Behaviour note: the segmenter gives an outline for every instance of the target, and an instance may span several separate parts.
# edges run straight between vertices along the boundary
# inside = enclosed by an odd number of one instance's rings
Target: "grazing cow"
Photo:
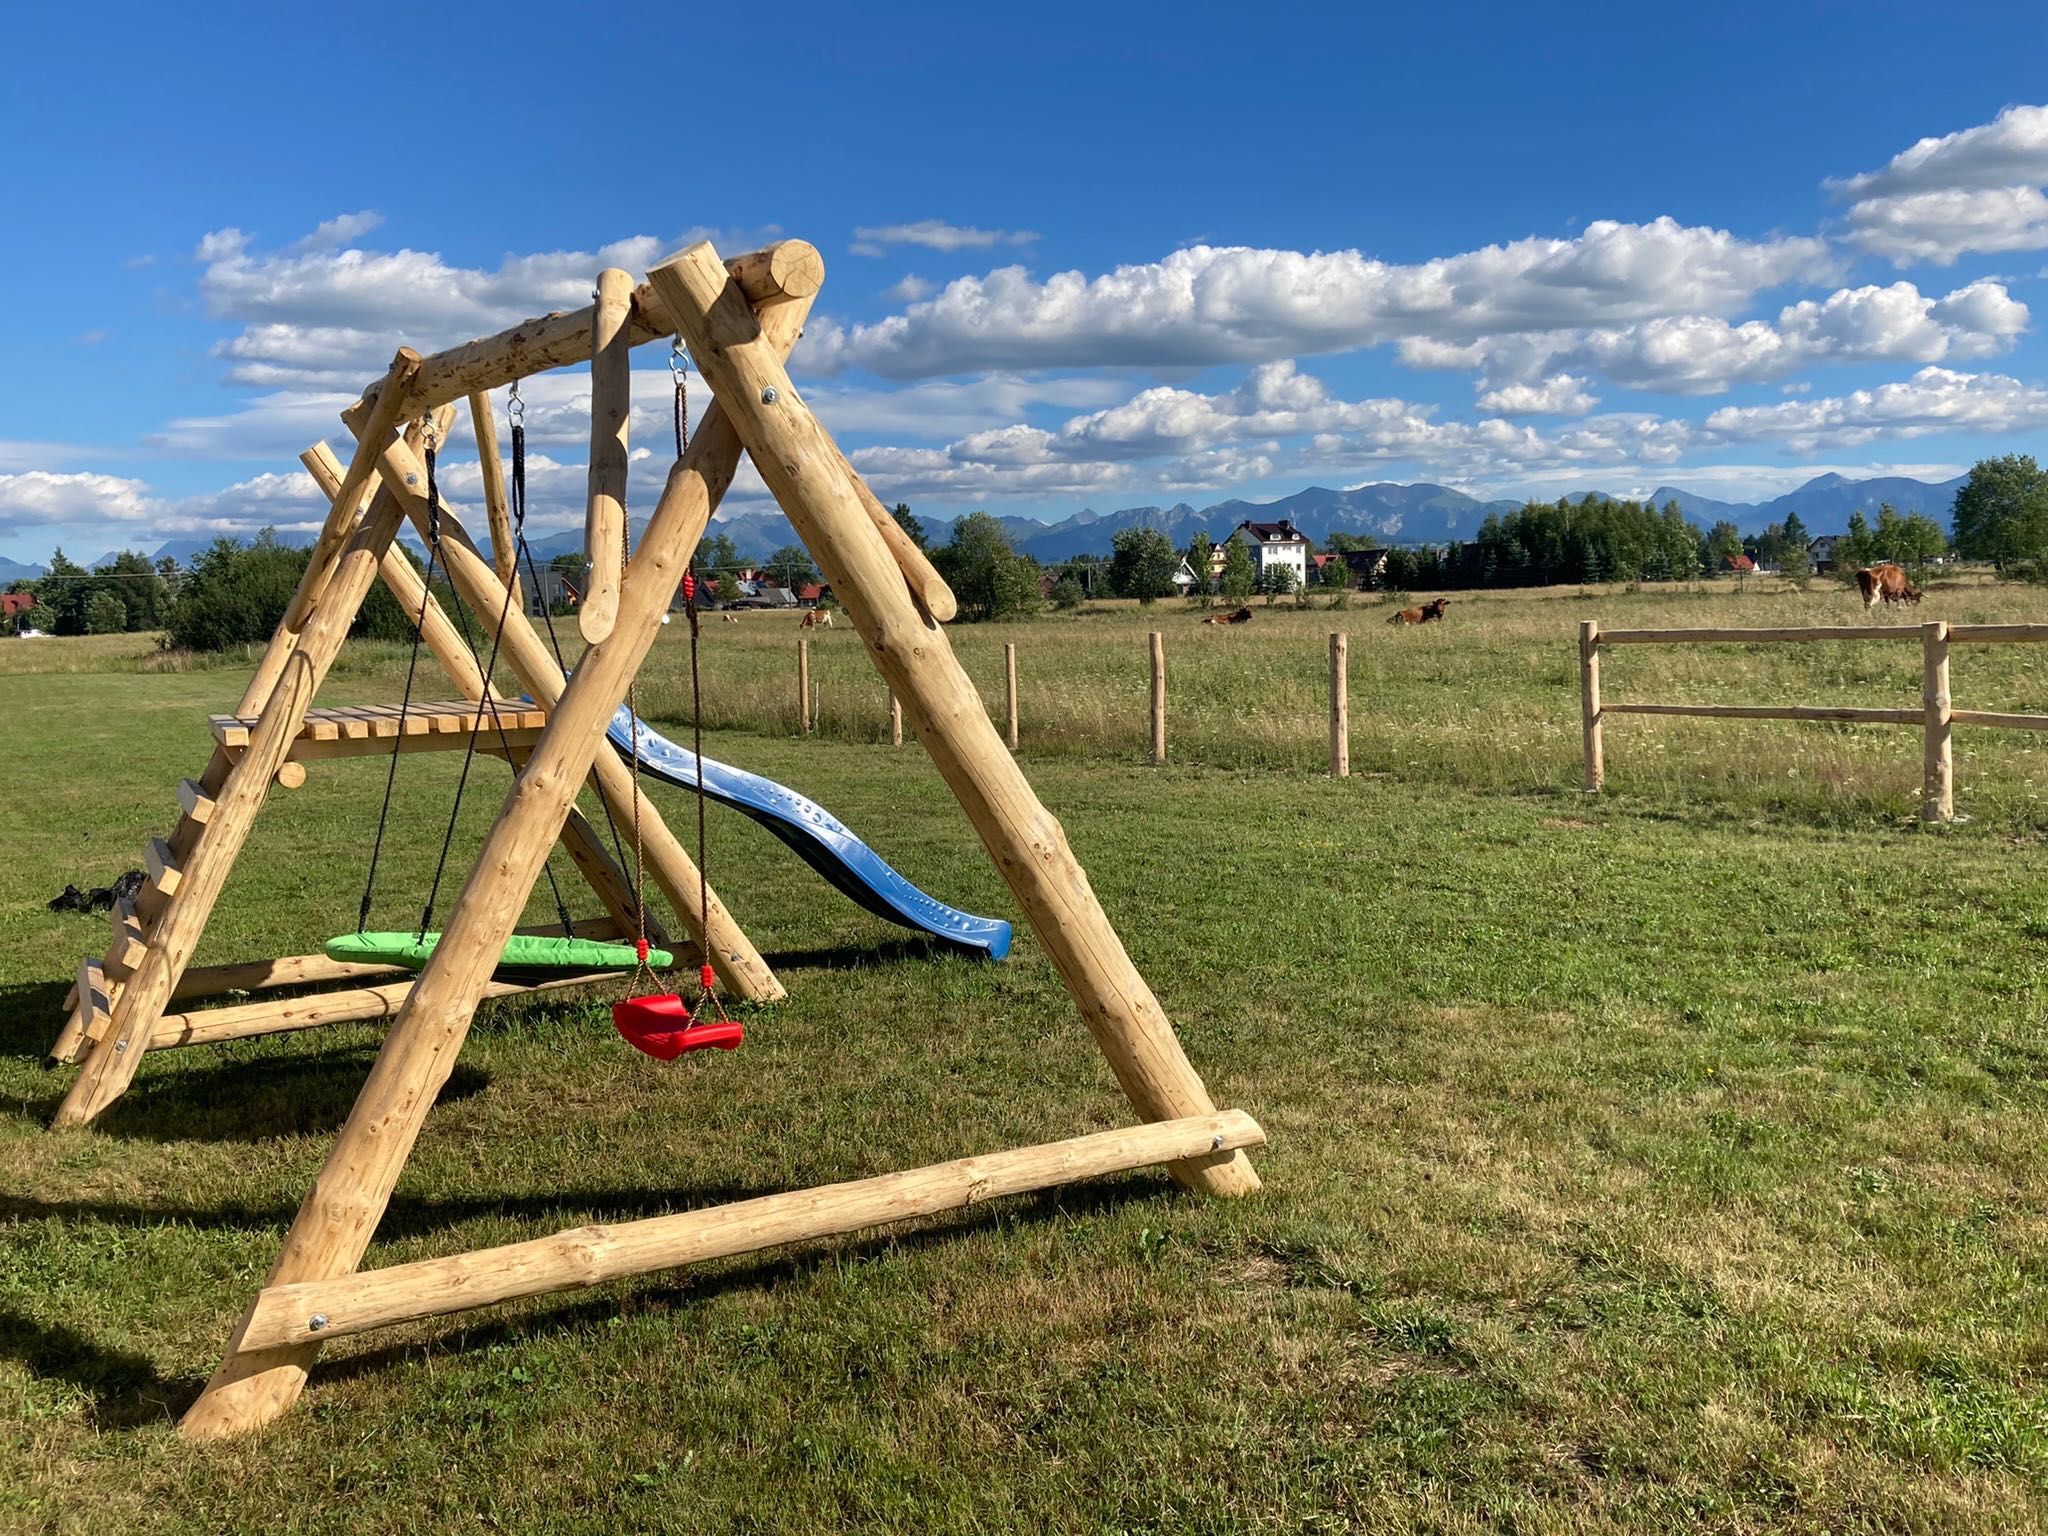
[[[740,621],[738,614],[731,612],[721,611],[720,616],[722,622],[729,623],[739,623]]]
[[[1923,593],[1911,583],[1903,569],[1894,563],[1884,563],[1874,567],[1857,570],[1856,577],[1865,607],[1874,608],[1881,601],[1887,604],[1901,602],[1920,603]]]
[[[833,620],[831,613],[826,610],[814,608],[806,612],[799,626],[801,632],[817,628],[832,628]]]
[[[1204,618],[1201,623],[1209,625],[1232,625],[1248,623],[1252,620],[1253,612],[1247,605],[1231,613],[1214,615]]]
[[[1422,605],[1398,611],[1385,622],[1391,625],[1419,625],[1443,619],[1448,605],[1448,598],[1440,597]]]

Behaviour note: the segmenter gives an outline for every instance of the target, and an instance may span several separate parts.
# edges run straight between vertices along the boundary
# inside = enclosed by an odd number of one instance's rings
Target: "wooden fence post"
[[[903,718],[901,701],[892,688],[888,693],[890,746],[900,748],[903,743]]]
[[[1330,772],[1333,778],[1348,777],[1350,770],[1348,740],[1348,637],[1341,631],[1331,633],[1329,644],[1330,686],[1329,711],[1330,739]]]
[[[1924,823],[1948,822],[1953,819],[1952,706],[1950,689],[1948,625],[1942,620],[1921,625],[1923,652],[1923,800],[1920,819]]]
[[[812,724],[808,645],[807,638],[800,636],[797,640],[797,688],[801,734],[807,736],[811,733]]]
[[[1016,647],[1014,643],[1005,643],[1006,692],[1007,710],[1006,743],[1011,752],[1017,751],[1019,744],[1018,719],[1018,697]]]
[[[1151,757],[1154,764],[1164,764],[1167,756],[1166,739],[1166,686],[1163,635],[1155,630],[1149,636],[1151,671]]]
[[[1598,621],[1584,620],[1580,630],[1580,664],[1582,691],[1582,723],[1584,766],[1584,792],[1598,793],[1604,786],[1604,761],[1600,688],[1599,629]]]

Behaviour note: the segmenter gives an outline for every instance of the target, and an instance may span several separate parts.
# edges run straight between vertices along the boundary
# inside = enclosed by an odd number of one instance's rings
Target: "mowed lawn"
[[[1937,836],[1911,830],[1920,751],[1913,731],[1629,720],[1609,730],[1612,794],[1577,795],[1576,624],[1857,622],[1853,600],[1813,594],[1454,598],[1447,626],[1389,631],[1380,612],[1266,612],[1239,633],[1202,632],[1178,605],[955,633],[992,698],[1006,637],[1021,647],[1025,761],[1217,1096],[1265,1124],[1259,1197],[1207,1204],[1146,1172],[913,1224],[347,1340],[328,1348],[297,1411],[248,1442],[191,1448],[173,1430],[263,1276],[375,1053],[378,1031],[355,1026],[148,1057],[130,1094],[86,1134],[44,1129],[69,1076],[39,1070],[70,975],[106,924],[43,909],[64,882],[104,883],[175,819],[175,782],[205,763],[204,713],[233,704],[240,669],[150,671],[133,641],[0,646],[0,712],[17,730],[0,785],[0,1529],[29,1531],[2018,1530],[2048,1521],[2047,879],[2029,736],[1958,731],[1957,803],[1975,819]],[[837,897],[763,831],[713,812],[710,875],[792,990],[735,1055],[656,1064],[612,1034],[603,991],[484,1008],[369,1255],[375,1265],[1067,1136],[1129,1115],[1036,942],[998,968],[937,956]],[[822,735],[793,738],[788,620],[707,626],[713,753],[812,793],[935,895],[1014,920],[1015,908],[922,753],[877,744],[886,717],[850,634],[818,637]],[[356,761],[275,796],[215,915],[200,961],[305,951],[352,925],[385,768]],[[1916,703],[1918,647],[1887,650],[1624,654],[1609,663],[1612,696]],[[448,815],[457,758],[404,759],[377,915],[397,927],[416,915]],[[2032,647],[1957,652],[1958,703],[2015,710],[2048,706]],[[1320,777],[1323,637],[1351,630],[1356,778]],[[1145,629],[1168,631],[1175,762],[1144,766]],[[329,703],[396,698],[403,654],[365,647],[336,671]],[[1901,619],[2040,617],[2032,591],[1962,588]],[[671,727],[686,703],[677,625],[652,662],[642,703]],[[456,832],[460,872],[503,793],[503,769],[483,763]],[[558,858],[570,905],[595,910]],[[688,800],[656,791],[684,831]]]

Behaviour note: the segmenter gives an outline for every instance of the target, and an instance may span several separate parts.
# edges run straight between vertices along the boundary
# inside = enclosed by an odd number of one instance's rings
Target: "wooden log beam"
[[[414,981],[404,980],[393,983],[179,1013],[164,1014],[156,1026],[150,1041],[151,1050],[223,1043],[232,1040],[346,1023],[394,1018],[413,989]],[[617,980],[628,972],[608,970],[524,983],[491,979],[480,994],[488,999]]]
[[[1921,725],[1924,711],[1915,709],[1785,705],[1750,705],[1604,702],[1601,706],[1601,714],[1651,715],[1738,719],[1823,721],[1863,723]],[[1602,644],[1608,638],[1603,631]]]
[[[953,656],[944,629],[922,616],[906,590],[892,557],[844,473],[836,445],[803,404],[762,324],[708,244],[697,245],[654,270],[649,280],[688,340],[693,357],[782,508],[826,574],[889,686],[909,704],[920,739],[963,807],[1069,990],[1125,1092],[1144,1119],[1169,1120],[1213,1112],[1214,1106],[1159,1004],[1097,900],[1056,819],[1044,807],[994,729],[977,688]],[[1176,1178],[1218,1195],[1249,1193],[1259,1185],[1248,1159],[1239,1154],[1220,1164],[1177,1165]]]
[[[619,585],[623,573],[628,532],[625,507],[629,466],[631,344],[627,337],[633,279],[624,270],[608,268],[598,274],[590,370],[591,396],[585,548],[588,567],[586,591],[578,609],[578,626],[587,646],[600,643],[609,636],[617,615]]]
[[[659,889],[697,944],[708,951],[720,981],[734,996],[766,1004],[783,1000],[787,992],[712,888],[708,890],[708,909],[699,904],[700,881],[696,865],[618,755],[609,749],[598,753],[592,779],[619,824],[629,824],[638,806],[644,860]],[[476,611],[496,615],[504,603],[504,589],[464,528],[458,510],[443,503],[441,524],[443,564],[457,593]],[[551,650],[522,613],[507,615],[500,654],[536,701],[551,709],[563,692],[565,677]],[[416,488],[424,469],[408,447],[396,443],[386,452],[386,482],[397,485],[409,516],[425,536],[425,500]]]
[[[2048,714],[2040,714],[1956,709],[1950,711],[1949,718],[1952,724],[1982,726],[2031,731],[2048,730]]]
[[[237,1346],[248,1350],[294,1347],[516,1299],[599,1285],[608,1281],[971,1207],[985,1201],[1163,1163],[1211,1160],[1265,1143],[1264,1131],[1242,1111],[1228,1111],[1095,1133],[1059,1142],[965,1158],[919,1169],[617,1224],[572,1229],[547,1238],[377,1269],[342,1278],[265,1287],[243,1325]]]
[[[1600,632],[1601,645],[1721,643],[1800,643],[1849,640],[1902,639],[1919,640],[1918,628],[1904,625],[1852,625],[1773,628],[1694,628],[1611,630],[1603,628]]]
[[[425,357],[407,389],[401,416],[409,417],[481,390],[491,390],[546,370],[586,363],[591,357],[594,305],[528,320],[503,332]],[[777,307],[814,298],[823,282],[822,256],[807,242],[793,239],[731,259],[730,268],[751,303]],[[646,284],[634,290],[628,333],[632,346],[676,334],[676,328]],[[387,386],[379,384],[367,391],[355,409],[369,407]]]
[[[1938,620],[1921,625],[1923,648],[1923,799],[1920,819],[1925,823],[1943,823],[1954,819],[1952,738],[1953,716],[1950,683],[1948,625]]]
[[[844,453],[840,452],[839,457],[848,478],[867,513],[884,539],[911,593],[928,618],[940,623],[951,622],[957,615],[957,601],[950,588],[926,555],[882,503]]]
[[[606,728],[660,629],[660,621],[715,507],[738,469],[740,441],[719,401],[712,402],[686,455],[674,467],[622,587],[619,620],[609,641],[585,655],[552,709],[550,729],[517,780],[473,867],[438,946],[397,1019],[322,1172],[305,1198],[269,1277],[271,1287],[333,1278],[357,1267],[433,1102],[454,1066],[477,1000],[531,889],[563,814],[598,755],[609,755]],[[284,1413],[301,1393],[317,1344],[246,1348],[239,1331],[214,1375],[180,1423],[184,1436],[204,1440],[248,1432]],[[794,344],[809,303],[800,299],[769,308],[760,321],[778,358]]]
[[[2007,643],[2048,643],[2048,624],[2022,624],[1977,624],[1949,625],[1948,636],[1951,643],[1965,642],[1994,644]]]

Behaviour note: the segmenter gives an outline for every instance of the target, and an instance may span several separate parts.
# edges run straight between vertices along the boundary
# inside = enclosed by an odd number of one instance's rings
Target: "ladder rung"
[[[145,846],[145,865],[148,872],[150,886],[166,899],[174,894],[182,878],[182,871],[174,860],[167,842],[159,837],[152,837]]]
[[[138,968],[147,954],[147,945],[131,899],[125,897],[116,901],[110,911],[112,938],[105,960],[105,974],[113,980],[124,980]]]
[[[179,797],[183,816],[197,825],[204,825],[211,819],[215,802],[198,780],[186,779],[179,784]]]
[[[97,1040],[103,1036],[110,1020],[111,1002],[103,971],[98,961],[87,959],[81,965],[77,983],[79,1011],[82,1017],[81,1037],[86,1040]]]

